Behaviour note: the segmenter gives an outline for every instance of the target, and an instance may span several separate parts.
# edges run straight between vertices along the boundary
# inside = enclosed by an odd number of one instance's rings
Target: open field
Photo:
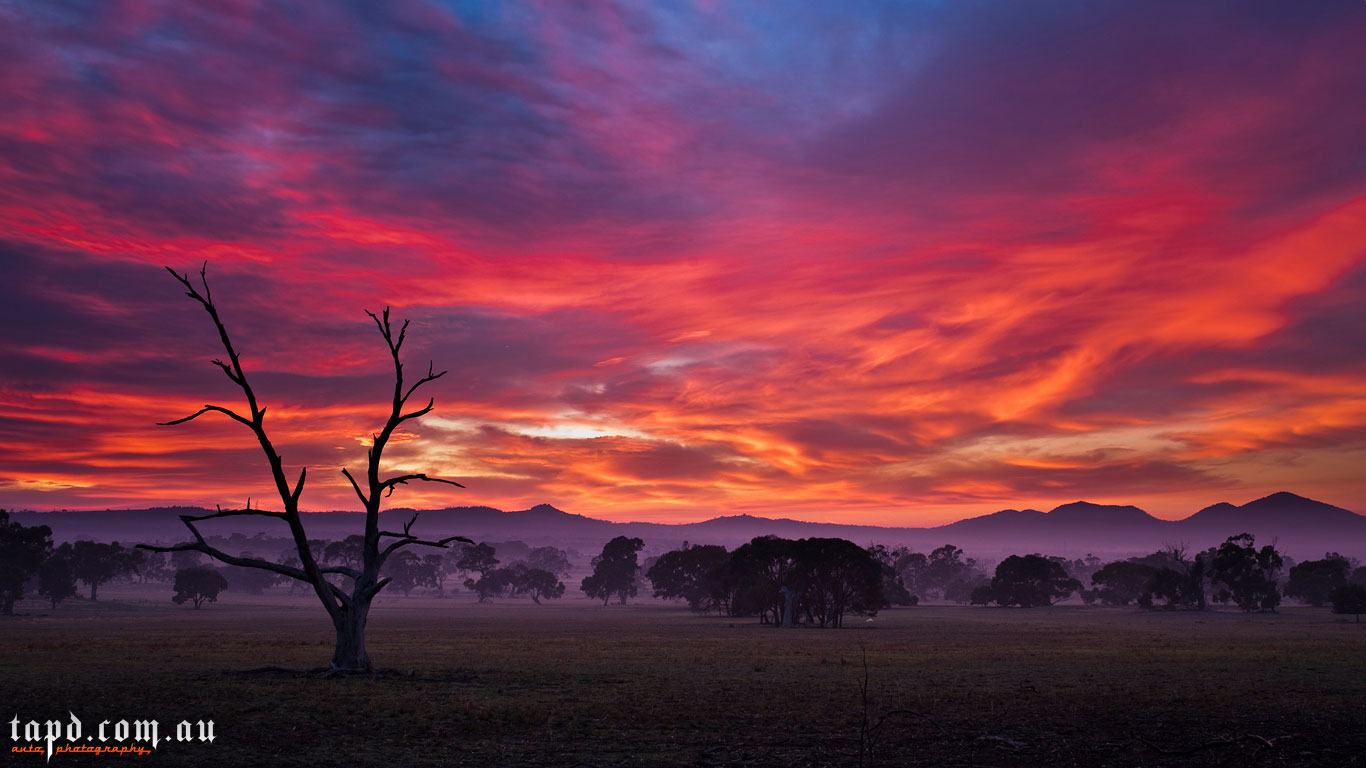
[[[51,764],[242,765],[846,766],[858,764],[864,650],[869,670],[870,715],[906,708],[925,715],[892,717],[877,734],[875,764],[969,766],[1366,765],[1366,623],[1353,623],[1322,609],[1290,608],[1276,615],[1139,613],[1132,610],[1078,607],[1020,610],[928,606],[893,610],[846,630],[775,630],[750,621],[692,615],[684,608],[654,603],[607,607],[574,598],[540,606],[515,600],[479,606],[470,597],[385,599],[371,616],[370,651],[377,665],[414,673],[397,678],[324,680],[278,672],[241,673],[266,664],[305,669],[327,663],[331,634],[322,610],[305,595],[252,598],[231,594],[199,611],[169,603],[169,589],[110,585],[97,604],[74,600],[53,611],[37,600],[19,604],[22,615],[1,620],[0,691],[7,719],[65,719],[73,711],[89,728],[102,719],[215,720],[217,739],[211,744],[165,744],[149,757],[56,755]],[[1270,749],[1250,739],[1184,756],[1159,753],[1250,734],[1280,740]],[[42,755],[9,756],[12,764],[42,765]]]

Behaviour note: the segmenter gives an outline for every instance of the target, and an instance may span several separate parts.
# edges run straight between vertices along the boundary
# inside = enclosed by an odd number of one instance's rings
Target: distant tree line
[[[89,590],[89,600],[97,600],[100,586],[118,580],[140,583],[172,583],[174,603],[197,607],[216,601],[223,590],[259,595],[283,582],[298,590],[299,582],[259,568],[205,565],[200,553],[191,551],[155,552],[109,543],[80,540],[54,546],[49,526],[26,526],[10,520],[9,512],[0,509],[0,613],[12,615],[15,602],[33,592],[48,600],[53,608],[78,594],[78,583]],[[526,597],[535,602],[562,597],[566,587],[560,579],[573,569],[569,551],[554,547],[531,547],[512,541],[508,548],[525,556],[500,569],[491,544],[465,545],[424,556],[400,549],[385,564],[382,574],[404,597],[421,588],[443,595],[450,575],[465,576],[463,584],[483,602],[495,597]],[[359,562],[363,537],[356,535],[338,541],[310,540],[308,545],[319,563],[353,566]],[[270,540],[234,535],[221,541],[238,546],[241,557],[257,557],[243,546],[267,546]],[[298,566],[297,550],[291,544],[278,559],[281,564]]]
[[[756,538],[731,552],[719,545],[685,546],[659,556],[642,569],[636,556],[644,544],[639,538],[618,537],[610,541],[593,561],[593,571],[579,586],[586,595],[608,602],[614,597],[623,604],[638,591],[638,572],[643,569],[656,597],[685,600],[693,610],[712,611],[733,616],[756,616],[762,623],[785,626],[805,625],[824,627],[841,627],[847,615],[875,613],[888,604],[883,579],[896,580],[890,569],[870,551],[844,539],[828,538],[786,539],[768,536]],[[903,588],[899,592],[907,603],[910,599]]]
[[[1239,534],[1193,557],[1182,547],[1172,546],[1150,555],[1106,563],[1093,556],[1075,559],[1035,554],[1006,556],[988,576],[957,547],[947,544],[926,554],[877,544],[863,549],[843,539],[803,539],[757,538],[731,553],[718,545],[687,545],[649,560],[646,573],[656,597],[683,600],[694,610],[736,616],[758,616],[762,623],[841,626],[845,614],[871,614],[888,605],[917,605],[922,598],[1022,608],[1052,605],[1078,595],[1085,604],[1134,605],[1147,610],[1205,610],[1210,602],[1235,605],[1247,612],[1275,610],[1284,595],[1318,607],[1331,603],[1335,612],[1358,615],[1366,611],[1366,567],[1337,553],[1290,566],[1287,579],[1281,576],[1287,560],[1272,544],[1257,548],[1253,535]],[[615,580],[625,590],[632,590],[623,574]],[[585,593],[594,585],[585,580]]]
[[[1246,612],[1276,610],[1283,597],[1350,615],[1366,614],[1366,566],[1335,552],[1296,564],[1271,545],[1257,546],[1252,534],[1240,534],[1195,555],[1176,545],[1148,555],[1109,562],[1091,556],[1075,559],[1034,554],[1008,556],[989,573],[951,543],[921,554],[906,547],[860,546],[843,539],[758,537],[732,551],[718,545],[689,545],[640,561],[642,539],[618,536],[605,544],[578,588],[590,598],[624,604],[644,589],[658,598],[684,601],[694,611],[755,618],[768,625],[839,627],[849,615],[873,615],[889,605],[914,605],[926,600],[1026,608],[1053,604],[1078,596],[1085,604],[1130,605],[1149,610],[1205,610],[1210,603],[1235,605]],[[223,590],[260,594],[282,582],[297,590],[299,582],[261,569],[206,566],[197,551],[158,553],[84,539],[54,546],[48,526],[23,526],[0,509],[0,612],[8,616],[25,594],[37,594],[55,608],[84,589],[97,601],[101,585],[116,581],[172,584],[174,603],[198,606],[216,601]],[[462,545],[424,556],[402,550],[386,561],[383,574],[404,597],[418,590],[444,597],[451,583],[460,585],[485,603],[498,598],[526,598],[536,603],[562,597],[573,566],[572,552],[557,547],[483,543]],[[319,563],[353,566],[360,562],[361,535],[335,541],[309,540],[310,551]],[[253,558],[248,547],[267,548],[273,540],[236,534],[222,542]],[[297,565],[297,550],[290,544],[277,561]],[[505,564],[499,558],[500,548],[518,556]]]

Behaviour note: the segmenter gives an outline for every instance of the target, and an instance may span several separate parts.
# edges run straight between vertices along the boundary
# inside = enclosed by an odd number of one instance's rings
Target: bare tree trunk
[[[379,575],[387,558],[403,546],[418,545],[445,549],[451,542],[475,543],[461,535],[426,541],[411,532],[416,512],[400,532],[379,530],[380,504],[399,486],[416,480],[464,487],[455,481],[430,477],[423,473],[404,473],[385,478],[380,477],[381,457],[388,440],[404,422],[422,417],[434,408],[434,400],[412,410],[405,410],[412,395],[422,386],[442,377],[446,372],[436,372],[430,363],[428,373],[406,387],[400,353],[409,322],[405,321],[394,334],[388,307],[381,316],[367,311],[386,342],[394,367],[394,386],[391,411],[383,428],[372,436],[364,478],[366,491],[347,468],[340,469],[365,509],[365,523],[360,561],[339,565],[320,565],[305,532],[298,505],[307,474],[303,467],[291,490],[282,462],[263,426],[267,407],[260,405],[210,295],[205,267],[200,270],[201,293],[187,276],[168,270],[211,317],[229,359],[211,361],[242,391],[249,409],[246,416],[223,406],[209,404],[189,416],[161,424],[168,426],[185,423],[208,413],[221,414],[250,429],[263,450],[282,504],[282,512],[251,508],[250,499],[244,509],[218,510],[206,515],[180,515],[181,520],[193,536],[195,541],[169,546],[138,544],[139,548],[159,552],[195,551],[230,565],[267,570],[310,585],[333,621],[337,639],[331,668],[344,672],[371,671],[372,666],[365,647],[364,636],[370,606],[376,594],[392,581]],[[254,516],[278,519],[287,524],[299,558],[299,567],[249,557],[231,555],[210,545],[195,525],[200,521],[237,516]],[[330,576],[349,578],[353,584],[350,595]],[[96,585],[91,584],[94,601]]]
[[[369,600],[355,602],[350,609],[342,611],[334,621],[336,632],[336,643],[331,663],[332,668],[348,672],[368,672],[373,669],[365,644],[365,630],[370,604]]]
[[[97,597],[97,593],[98,581],[92,581],[90,585],[91,585],[91,602],[96,601]]]
[[[793,617],[793,610],[796,597],[796,592],[785,586],[778,591],[783,595],[784,605],[780,626],[786,628],[790,628],[794,626]]]

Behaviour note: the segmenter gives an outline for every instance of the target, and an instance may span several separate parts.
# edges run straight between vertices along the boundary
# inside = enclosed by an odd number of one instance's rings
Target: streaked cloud
[[[1137,6],[859,3],[775,8],[759,4],[451,4],[409,0],[381,5],[19,3],[0,7],[0,90],[8,111],[0,129],[0,506],[68,507],[225,502],[271,494],[248,437],[230,424],[152,425],[235,395],[208,360],[218,354],[211,328],[159,266],[193,269],[204,259],[287,463],[311,466],[307,508],[348,508],[350,493],[336,468],[360,463],[390,391],[383,346],[361,310],[390,305],[412,321],[409,367],[451,369],[433,388],[438,411],[390,448],[394,467],[450,473],[470,489],[408,488],[403,504],[525,506],[543,501],[606,518],[680,520],[737,512],[909,524],[1074,500],[1135,503],[1172,517],[1221,498],[1242,499],[1284,488],[1359,509],[1366,435],[1366,153],[1366,109],[1345,97],[1366,87],[1360,44],[1366,13],[1354,3]]]

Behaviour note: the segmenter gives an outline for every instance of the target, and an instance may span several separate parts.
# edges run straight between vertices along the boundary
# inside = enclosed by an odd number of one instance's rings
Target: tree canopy
[[[204,602],[216,602],[219,593],[228,587],[228,583],[224,576],[216,569],[208,566],[193,566],[179,570],[175,573],[173,602],[178,605],[190,601],[195,609],[199,609]]]
[[[1222,586],[1215,596],[1216,601],[1225,602],[1231,600],[1245,611],[1274,610],[1280,602],[1280,591],[1277,584],[1277,576],[1283,564],[1283,558],[1272,545],[1266,545],[1259,549],[1255,548],[1255,539],[1252,534],[1244,533],[1229,537],[1214,553],[1209,572],[1211,579]]]
[[[637,595],[636,575],[639,568],[637,553],[643,548],[644,544],[641,538],[618,536],[607,543],[599,555],[592,559],[593,572],[581,582],[580,589],[589,597],[602,599],[605,606],[614,595],[624,606],[628,598]]]
[[[51,529],[47,526],[26,526],[10,520],[10,513],[0,509],[0,614],[12,615],[15,602],[23,598],[25,584],[38,570],[52,548]]]
[[[691,609],[696,611],[719,610],[725,602],[724,569],[731,556],[723,545],[689,545],[685,543],[683,548],[662,554],[649,569],[646,575],[652,584],[654,597],[685,600]]]
[[[999,564],[989,585],[974,593],[973,603],[983,598],[1004,607],[1016,606],[1025,608],[1049,605],[1069,597],[1082,588],[1081,583],[1068,574],[1061,562],[1035,554],[1015,555],[1008,557]]]
[[[1303,561],[1290,568],[1284,592],[1286,596],[1299,599],[1313,606],[1322,606],[1329,602],[1334,591],[1347,583],[1351,566],[1347,559],[1336,553],[1327,553],[1323,559]]]

